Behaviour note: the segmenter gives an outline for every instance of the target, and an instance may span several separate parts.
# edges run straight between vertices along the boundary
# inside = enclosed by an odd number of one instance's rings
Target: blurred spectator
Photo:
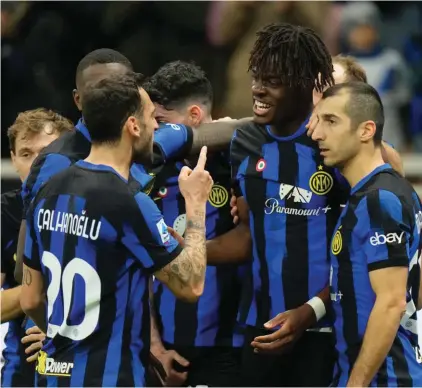
[[[414,94],[411,102],[410,109],[411,114],[410,119],[410,130],[412,138],[413,151],[422,153],[422,33],[413,36],[406,42],[405,49],[405,57],[411,67],[412,73],[412,83]]]
[[[379,29],[381,22],[380,14],[376,5],[370,2],[351,2],[344,7],[343,12],[342,35],[345,37],[349,53],[356,57],[367,73],[368,82],[378,90],[382,99],[385,110],[384,138],[399,150],[403,150],[405,146],[405,126],[400,114],[402,107],[409,103],[411,98],[410,77],[409,69],[398,51],[380,44]]]

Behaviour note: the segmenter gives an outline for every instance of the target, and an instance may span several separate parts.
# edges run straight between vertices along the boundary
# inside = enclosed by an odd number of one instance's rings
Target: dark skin
[[[290,88],[283,87],[274,76],[261,79],[254,74],[252,84],[252,92],[254,103],[254,121],[260,125],[271,125],[271,131],[277,136],[288,136],[293,134],[312,112],[312,90],[294,90]],[[297,308],[281,313],[265,324],[264,329],[272,330],[281,325],[279,329],[268,335],[256,337],[251,345],[256,353],[281,353],[288,352],[303,333],[307,329],[316,323],[316,315],[309,305],[305,304]],[[252,242],[249,224],[249,208],[244,198],[240,196],[237,200],[237,206],[239,222],[236,227],[227,233],[207,242],[207,259],[209,264],[232,263],[240,263],[251,259],[252,253]],[[327,286],[318,296],[323,300],[324,304],[329,305],[329,292]],[[262,110],[256,109],[255,100],[271,106],[269,109]],[[296,103],[301,100],[301,104]]]

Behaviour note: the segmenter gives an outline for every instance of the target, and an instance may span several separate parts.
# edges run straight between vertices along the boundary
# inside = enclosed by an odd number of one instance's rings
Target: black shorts
[[[262,355],[254,353],[253,348],[250,344],[256,336],[268,334],[266,331],[248,326],[246,329],[245,344],[242,350],[241,369],[241,381],[243,386],[250,387],[254,386],[259,387],[267,386],[275,387],[290,386],[325,387],[329,386],[332,380],[334,367],[336,360],[336,356],[334,336],[332,333],[312,332],[305,332],[288,354],[282,355]]]
[[[175,347],[169,344],[163,344],[168,349],[173,349],[190,362],[188,369],[188,376],[185,386],[206,385],[210,387],[233,387],[240,386],[239,374],[240,370],[240,362],[241,348],[223,347]]]

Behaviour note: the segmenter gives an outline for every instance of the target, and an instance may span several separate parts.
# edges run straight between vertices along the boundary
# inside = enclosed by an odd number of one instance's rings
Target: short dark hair
[[[93,51],[89,53],[83,58],[82,58],[77,67],[76,74],[76,79],[78,79],[81,73],[86,69],[91,66],[99,64],[105,64],[118,63],[126,67],[129,71],[133,71],[133,67],[129,59],[119,52],[115,50],[107,48],[102,48]]]
[[[203,70],[198,66],[193,63],[184,62],[179,60],[165,64],[151,77],[146,81],[144,87],[153,102],[161,105],[168,109],[174,109],[186,103],[190,100],[199,102],[207,106],[211,109],[213,98],[213,92],[211,84]]]
[[[290,87],[304,89],[312,89],[315,87],[320,92],[327,86],[334,84],[332,59],[327,48],[319,36],[310,28],[283,23],[278,23],[269,25],[257,32],[257,39],[253,47],[250,55],[248,71],[252,71],[260,77],[264,78],[270,75],[279,77],[283,85]]]
[[[125,74],[115,74],[90,84],[86,87],[82,111],[84,119],[89,130],[93,144],[108,143],[113,143],[119,141],[121,137],[121,131],[128,117],[141,113],[142,107],[140,94],[135,72]]]
[[[350,117],[352,125],[355,128],[363,122],[370,120],[375,122],[376,126],[376,132],[374,136],[374,141],[376,144],[380,144],[382,140],[384,123],[384,108],[380,97],[376,89],[367,83],[354,81],[335,85],[327,89],[322,95],[322,99],[324,99],[338,95],[343,91],[349,94],[349,98],[345,108],[346,114]]]
[[[367,76],[365,71],[363,67],[358,63],[357,59],[351,56],[341,55],[341,54],[333,57],[333,63],[337,63],[344,69],[346,77],[346,82],[350,82],[357,81],[367,83]]]

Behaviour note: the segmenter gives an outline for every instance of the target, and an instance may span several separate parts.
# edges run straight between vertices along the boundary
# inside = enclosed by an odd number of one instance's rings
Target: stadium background
[[[106,47],[117,49],[129,58],[137,71],[150,75],[160,66],[171,60],[192,60],[205,69],[213,85],[215,94],[214,117],[230,116],[235,118],[251,115],[250,78],[246,72],[248,55],[258,29],[268,23],[282,21],[312,27],[322,36],[332,54],[351,53],[364,61],[368,74],[368,81],[377,87],[388,107],[390,127],[385,137],[401,152],[407,177],[411,180],[418,192],[422,195],[422,2],[391,1],[387,2],[305,2],[282,1],[274,2],[247,1],[229,2],[100,2],[3,2],[1,6],[1,45],[2,49],[1,72],[1,192],[18,187],[20,183],[11,165],[6,132],[20,111],[44,106],[57,111],[76,122],[78,113],[72,98],[75,71],[79,60],[87,53],[97,48]],[[363,55],[356,45],[356,39],[368,44],[372,38],[373,56]],[[397,60],[392,69],[385,60],[380,60],[382,52],[388,48]],[[372,74],[386,74],[383,80],[372,78]],[[402,78],[397,82],[396,72],[401,72]],[[364,25],[370,28],[356,30]]]

